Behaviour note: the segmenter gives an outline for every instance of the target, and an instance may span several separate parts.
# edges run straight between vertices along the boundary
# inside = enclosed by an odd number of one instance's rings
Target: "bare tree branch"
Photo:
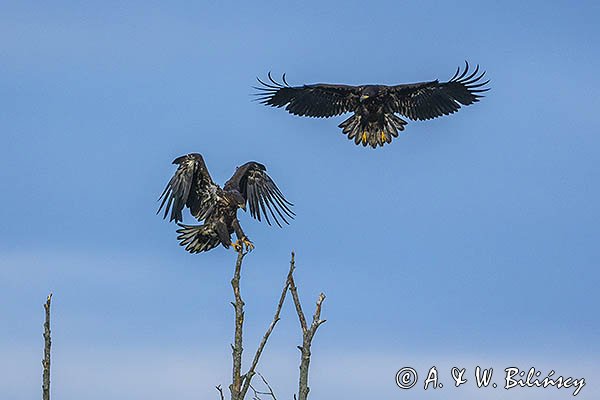
[[[224,397],[224,395],[221,385],[218,385],[215,387],[218,392],[219,392],[220,396],[220,400],[225,400]]]
[[[261,355],[264,348],[275,326],[280,319],[280,315],[290,284],[295,267],[294,262],[294,256],[292,252],[292,259],[290,263],[290,267],[283,290],[280,296],[279,302],[273,319],[261,341],[256,352],[250,368],[243,378],[243,384],[241,392],[240,399],[244,399],[244,398],[250,386],[251,388],[251,381],[253,377]]]
[[[50,375],[51,353],[51,342],[50,319],[50,312],[52,293],[50,293],[47,297],[46,303],[44,305],[45,312],[44,335],[43,333],[44,341],[44,357],[42,361],[43,371],[43,380],[42,389],[43,391],[42,396],[43,400],[50,400]]]
[[[308,384],[308,375],[310,362],[312,341],[319,326],[326,321],[320,319],[321,314],[322,304],[325,299],[325,295],[321,293],[316,302],[316,307],[312,322],[310,327],[308,327],[304,313],[303,313],[297,289],[292,275],[290,279],[290,288],[303,334],[303,344],[299,348],[301,351],[301,357],[299,383],[298,400],[307,400],[308,394],[310,390]],[[292,264],[294,261],[294,253],[292,253]]]
[[[269,389],[269,393],[264,393],[269,395],[274,399],[272,400],[276,400],[273,390],[263,375],[257,372],[257,373],[263,382],[267,387]]]
[[[252,385],[248,386],[252,389],[254,395],[252,400],[262,400],[260,396],[261,395],[266,395],[270,396],[273,400],[277,400],[271,387],[266,380],[260,373],[256,372],[256,374],[260,376],[262,380],[265,385],[269,390],[268,392],[259,391]]]
[[[253,391],[253,395],[252,399],[255,400],[262,400],[260,396],[260,395],[265,393],[260,392],[255,389],[253,385],[250,384],[249,388]]]
[[[312,322],[309,326],[302,308],[294,278],[295,264],[295,255],[292,251],[289,271],[286,281],[281,293],[274,317],[261,340],[257,349],[250,367],[245,374],[241,375],[243,345],[244,302],[241,296],[240,289],[241,270],[244,257],[248,251],[239,250],[233,277],[231,281],[235,301],[231,303],[235,311],[235,325],[234,342],[232,349],[233,368],[232,373],[232,382],[229,386],[232,400],[244,400],[249,388],[253,392],[255,400],[260,400],[260,395],[267,395],[276,400],[273,390],[264,377],[256,371],[261,356],[270,336],[279,320],[282,308],[289,289],[291,293],[302,331],[303,340],[301,348],[301,358],[298,396],[294,395],[295,400],[307,400],[309,391],[308,382],[308,376],[311,354],[311,344],[318,327],[326,321],[321,318],[322,304],[326,297],[322,292],[317,299],[315,312],[313,316]],[[265,392],[258,391],[251,383],[252,379],[257,373],[269,391]],[[222,400],[224,400],[224,395],[221,386],[216,386]]]
[[[241,374],[241,369],[243,346],[242,348],[243,340],[244,304],[240,292],[240,279],[242,263],[243,259],[247,252],[239,251],[237,259],[233,279],[232,277],[231,283],[234,293],[235,303],[232,303],[235,310],[235,325],[234,344],[232,347],[233,369],[232,374],[232,382],[229,387],[232,400],[240,400],[244,399],[240,395],[242,379]]]
[[[290,289],[294,303],[303,333],[307,331],[307,323],[302,308],[299,298],[296,286],[292,275],[289,280]],[[295,269],[295,254],[296,253],[292,252],[291,257],[291,267],[292,273]]]

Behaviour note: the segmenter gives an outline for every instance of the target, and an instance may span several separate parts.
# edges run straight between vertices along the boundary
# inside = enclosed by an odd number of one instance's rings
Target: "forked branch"
[[[265,395],[270,396],[273,400],[277,400],[272,388],[267,381],[260,373],[256,372],[259,376],[268,390],[268,392],[264,391],[258,391],[253,385],[249,385],[252,390],[254,395],[252,400],[262,400],[261,395]]]
[[[307,323],[299,298],[293,275],[295,268],[295,254],[292,252],[289,270],[273,319],[262,338],[256,351],[249,369],[245,374],[241,375],[243,346],[244,302],[241,296],[240,289],[241,270],[244,257],[248,252],[239,251],[231,284],[233,289],[235,302],[231,302],[235,311],[235,324],[234,343],[232,347],[233,368],[232,373],[232,382],[229,386],[232,400],[243,400],[250,388],[253,392],[255,400],[261,395],[269,395],[275,400],[275,396],[272,389],[265,379],[256,370],[261,356],[270,336],[279,320],[282,308],[289,290],[292,296],[303,334],[303,343],[300,349],[302,354],[301,359],[298,398],[300,400],[306,400],[309,392],[308,381],[308,373],[310,362],[312,341],[319,326],[326,321],[320,319],[322,306],[325,296],[322,292],[317,299],[316,308],[311,325]],[[269,392],[258,392],[252,384],[252,379],[258,373]],[[222,400],[224,400],[224,395],[221,386],[216,386]]]
[[[321,316],[322,304],[325,299],[325,295],[321,292],[316,302],[316,307],[312,322],[310,326],[308,326],[301,304],[296,286],[292,274],[290,277],[290,289],[303,334],[303,344],[299,348],[301,352],[301,357],[299,383],[298,400],[306,400],[310,389],[308,385],[308,377],[311,355],[311,347],[314,336],[319,326],[327,321],[319,319]],[[292,272],[295,267],[294,253],[292,253],[291,268]]]
[[[260,343],[258,347],[249,370],[243,377],[243,384],[240,399],[244,399],[245,396],[248,390],[251,386],[251,381],[256,372],[256,369],[264,348],[275,326],[280,319],[280,314],[288,291],[292,280],[292,276],[294,269],[293,259],[292,261],[288,273],[284,287],[283,287],[274,317]],[[265,378],[261,377],[266,384]]]

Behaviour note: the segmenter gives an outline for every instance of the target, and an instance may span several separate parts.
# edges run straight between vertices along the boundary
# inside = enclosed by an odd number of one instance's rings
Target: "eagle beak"
[[[361,95],[360,100],[363,101],[369,98],[371,96],[365,95]]]

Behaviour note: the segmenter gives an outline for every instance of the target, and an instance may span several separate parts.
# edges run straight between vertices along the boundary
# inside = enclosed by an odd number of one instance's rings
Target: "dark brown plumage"
[[[179,243],[192,253],[207,251],[221,244],[228,249],[232,245],[231,234],[235,232],[238,239],[233,245],[236,250],[242,250],[245,244],[247,250],[255,247],[243,232],[237,217],[238,208],[246,209],[246,204],[249,204],[250,214],[260,221],[262,216],[271,226],[271,219],[281,228],[281,222],[288,224],[287,218],[293,218],[295,214],[290,208],[292,204],[286,200],[284,196],[266,172],[266,166],[256,162],[249,162],[237,168],[233,176],[221,188],[213,182],[201,154],[194,153],[176,158],[173,162],[178,168],[158,200],[162,200],[158,213],[164,208],[164,219],[170,214],[169,221],[175,221],[182,228],[177,230]],[[203,225],[185,225],[180,223],[183,219],[182,212],[186,206],[191,213]]]
[[[293,115],[322,118],[326,118],[352,112],[352,116],[339,125],[350,140],[354,140],[355,144],[369,145],[374,148],[391,142],[393,137],[398,137],[398,131],[402,131],[407,123],[395,114],[400,114],[412,120],[426,120],[454,113],[464,106],[477,102],[489,88],[483,88],[489,81],[481,81],[486,72],[479,73],[479,65],[469,74],[469,66],[466,61],[465,69],[461,72],[460,67],[448,82],[433,81],[392,86],[380,85],[365,85],[357,86],[330,84],[313,84],[293,87],[288,84],[284,74],[282,78],[283,83],[276,82],[269,73],[269,83],[258,79],[262,86],[255,89],[262,91],[257,94],[258,100],[263,104],[284,109]]]

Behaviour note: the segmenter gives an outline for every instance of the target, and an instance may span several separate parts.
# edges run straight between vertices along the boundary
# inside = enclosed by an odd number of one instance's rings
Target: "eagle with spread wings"
[[[248,203],[251,216],[260,221],[262,216],[270,226],[272,219],[280,228],[282,223],[289,224],[287,218],[294,219],[295,213],[289,208],[294,205],[288,201],[267,173],[265,165],[255,162],[249,162],[237,168],[233,175],[222,188],[213,182],[202,156],[196,152],[176,158],[172,163],[179,165],[160,197],[161,203],[157,214],[164,208],[164,220],[170,215],[169,222],[174,221],[180,226],[178,239],[188,252],[197,253],[210,250],[221,244],[226,248],[232,246],[236,251],[251,250],[255,247],[242,230],[237,215],[237,211],[240,207],[245,211]],[[191,213],[203,225],[185,225],[181,223],[183,219],[182,212],[186,206]],[[232,244],[231,234],[235,232],[238,240]]]
[[[352,116],[339,125],[345,135],[357,145],[370,146],[374,148],[391,142],[393,138],[398,137],[398,131],[403,131],[407,122],[395,114],[399,114],[412,120],[427,120],[456,112],[463,106],[470,105],[478,101],[489,88],[484,87],[490,80],[482,81],[486,71],[480,73],[478,64],[473,72],[469,72],[469,65],[467,61],[463,72],[459,67],[453,77],[447,82],[432,81],[391,86],[381,85],[367,85],[355,86],[335,84],[312,84],[300,86],[291,86],[287,83],[285,73],[282,77],[283,84],[275,81],[269,72],[267,82],[257,78],[262,87],[254,87],[262,92],[256,93],[259,101],[263,104],[278,108],[285,107],[285,110],[294,115],[321,118],[326,118],[352,112]]]

